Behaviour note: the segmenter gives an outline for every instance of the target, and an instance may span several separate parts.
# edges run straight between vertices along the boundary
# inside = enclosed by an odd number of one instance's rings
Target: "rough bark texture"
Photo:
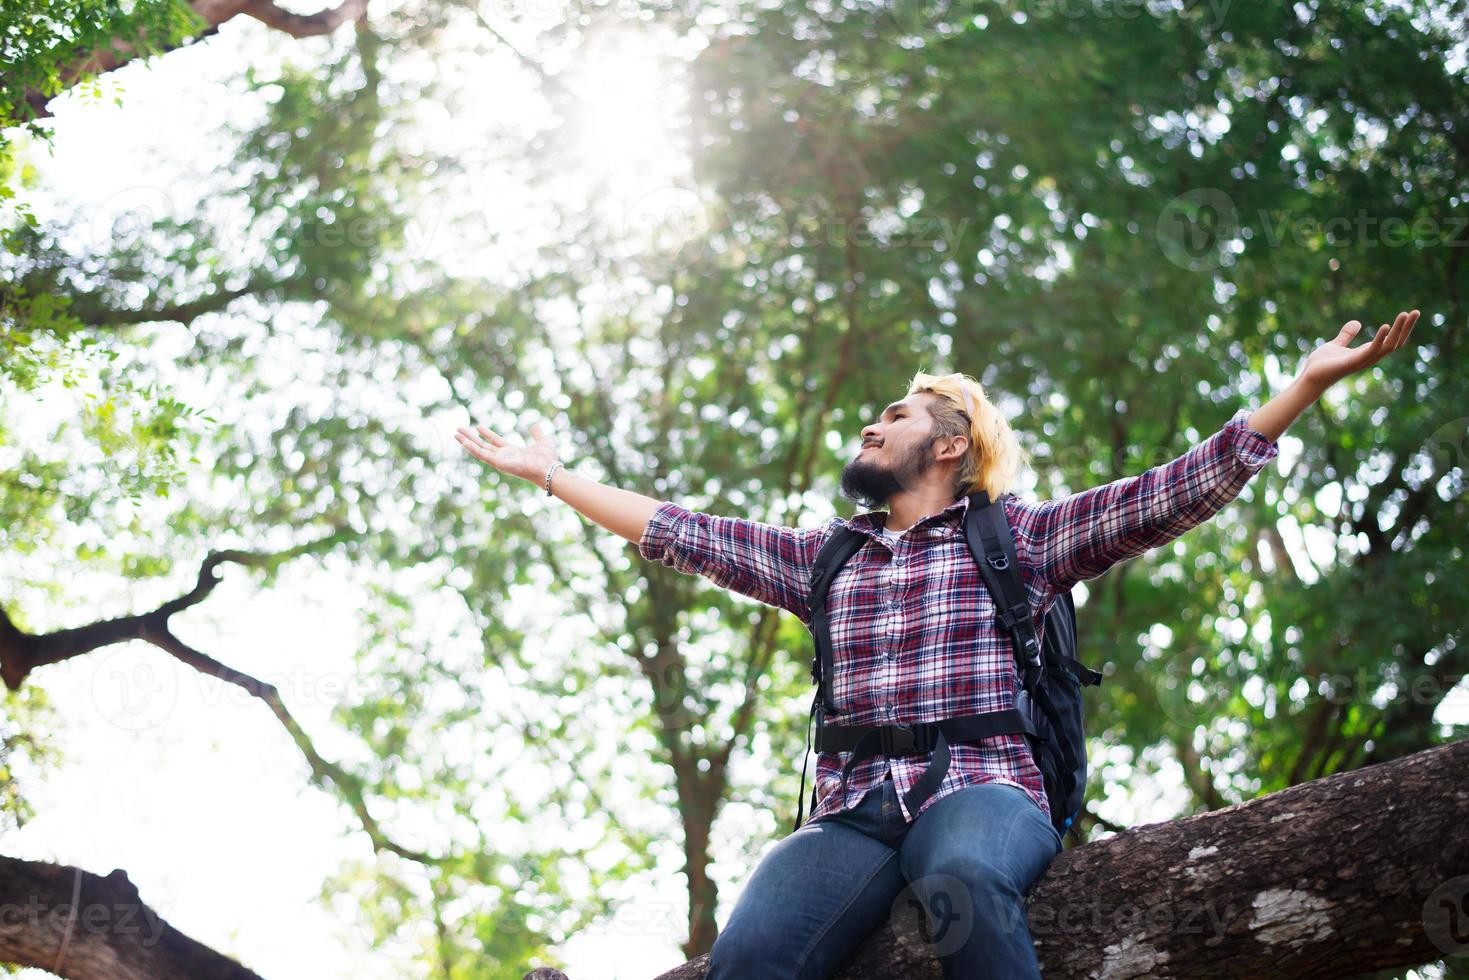
[[[1388,762],[1312,781],[1244,803],[1175,821],[1140,826],[1060,854],[1027,895],[1029,924],[1047,980],[1160,977],[1221,978],[1338,978],[1380,969],[1416,965],[1469,949],[1469,739]],[[913,920],[893,921],[869,937],[837,974],[838,980],[939,979],[942,973],[920,937],[916,908]],[[705,975],[706,955],[661,975],[657,980],[697,980]]]
[[[1140,826],[1060,855],[1028,894],[1028,919],[1045,975],[1050,978],[1269,978],[1344,977],[1469,952],[1469,833],[1469,739],[1388,762],[1306,783],[1256,800],[1177,821]],[[145,905],[123,871],[101,877],[71,867],[0,857],[0,961],[35,966],[75,980],[246,980],[257,974],[173,929]],[[938,965],[923,946],[916,917],[893,922],[867,939],[838,974],[839,980],[941,977]],[[705,975],[706,955],[662,975],[658,980],[695,980]],[[537,980],[562,980],[559,971],[540,969],[529,975]]]
[[[143,902],[134,886],[120,869],[104,877],[66,866],[0,856],[0,961],[39,968],[71,980],[260,980],[256,973],[172,928]]]

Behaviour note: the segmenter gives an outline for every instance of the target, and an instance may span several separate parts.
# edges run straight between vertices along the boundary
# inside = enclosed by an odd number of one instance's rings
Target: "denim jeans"
[[[1023,789],[1000,782],[967,787],[934,803],[911,824],[905,824],[890,774],[852,809],[810,821],[778,843],[759,863],[712,948],[705,980],[815,980],[831,976],[857,946],[897,910],[920,903],[927,913],[924,938],[940,961],[946,980],[1040,978],[1040,972],[1020,898],[1062,849],[1062,838]]]

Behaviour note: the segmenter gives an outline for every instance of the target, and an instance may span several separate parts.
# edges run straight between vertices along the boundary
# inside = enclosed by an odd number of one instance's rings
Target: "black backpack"
[[[911,814],[941,785],[950,763],[948,744],[1023,731],[1043,779],[1053,825],[1064,837],[1081,811],[1087,778],[1082,685],[1100,685],[1102,674],[1076,661],[1075,605],[1069,592],[1063,593],[1046,613],[1044,644],[1037,644],[1035,625],[1025,598],[1013,537],[1002,504],[990,502],[987,491],[972,492],[963,527],[966,541],[996,606],[998,622],[1011,638],[1021,684],[1012,708],[926,723],[848,726],[826,725],[825,716],[835,712],[826,680],[832,672],[832,652],[826,606],[829,587],[839,569],[869,538],[860,532],[840,527],[824,541],[814,565],[809,602],[811,629],[816,649],[810,670],[817,687],[812,704],[817,752],[853,752],[842,772],[843,796],[850,768],[867,757],[917,751],[934,752],[928,768],[904,798]],[[802,825],[806,765],[804,760],[796,829]],[[807,758],[811,748],[808,722]],[[811,806],[816,807],[815,786]]]

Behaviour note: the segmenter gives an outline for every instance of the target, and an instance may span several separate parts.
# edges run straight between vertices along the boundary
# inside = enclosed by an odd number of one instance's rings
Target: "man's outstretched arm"
[[[638,543],[647,524],[662,502],[644,495],[603,484],[574,474],[561,465],[552,475],[550,492],[599,525],[634,543]],[[460,427],[456,431],[456,439],[476,458],[505,474],[523,479],[544,488],[547,471],[558,462],[556,450],[539,423],[531,429],[532,443],[517,447],[483,425],[472,430]]]
[[[743,519],[702,513],[585,478],[560,467],[552,474],[551,493],[597,524],[638,545],[642,556],[685,573],[705,576],[718,585],[794,613],[805,623],[811,570],[826,528],[789,528]],[[532,443],[516,447],[485,427],[457,430],[456,437],[472,455],[507,475],[517,476],[543,488],[547,471],[557,462],[555,449],[539,425],[532,428]]]
[[[1019,529],[1038,561],[1040,576],[1059,592],[1080,581],[1097,577],[1115,564],[1173,540],[1213,516],[1240,493],[1250,477],[1278,454],[1277,439],[1298,416],[1338,380],[1372,365],[1405,343],[1419,311],[1400,313],[1391,326],[1384,324],[1368,343],[1352,349],[1348,345],[1361,328],[1357,321],[1348,322],[1334,339],[1312,352],[1291,384],[1254,413],[1240,408],[1221,430],[1176,459],[1139,475],[1038,505],[1023,505],[1025,516]]]
[[[1306,359],[1297,378],[1283,391],[1249,416],[1247,426],[1274,442],[1302,412],[1321,397],[1325,391],[1342,378],[1370,367],[1406,343],[1420,315],[1418,310],[1399,313],[1392,324],[1382,324],[1369,342],[1355,348],[1348,346],[1362,328],[1360,321],[1352,320],[1343,326],[1336,337],[1314,350]]]

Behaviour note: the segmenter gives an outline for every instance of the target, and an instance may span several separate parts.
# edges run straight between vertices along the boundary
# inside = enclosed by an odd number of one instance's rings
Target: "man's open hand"
[[[1362,327],[1361,321],[1353,320],[1345,324],[1335,338],[1319,347],[1308,356],[1301,371],[1301,378],[1314,389],[1323,391],[1344,377],[1373,366],[1389,353],[1398,349],[1405,344],[1420,314],[1418,310],[1399,313],[1391,326],[1383,324],[1366,344],[1353,348],[1349,344]]]
[[[532,441],[529,445],[514,446],[485,426],[477,426],[472,430],[463,427],[456,429],[456,437],[471,455],[506,475],[519,477],[537,485],[541,484],[546,472],[557,459],[557,452],[540,422],[531,428]]]

